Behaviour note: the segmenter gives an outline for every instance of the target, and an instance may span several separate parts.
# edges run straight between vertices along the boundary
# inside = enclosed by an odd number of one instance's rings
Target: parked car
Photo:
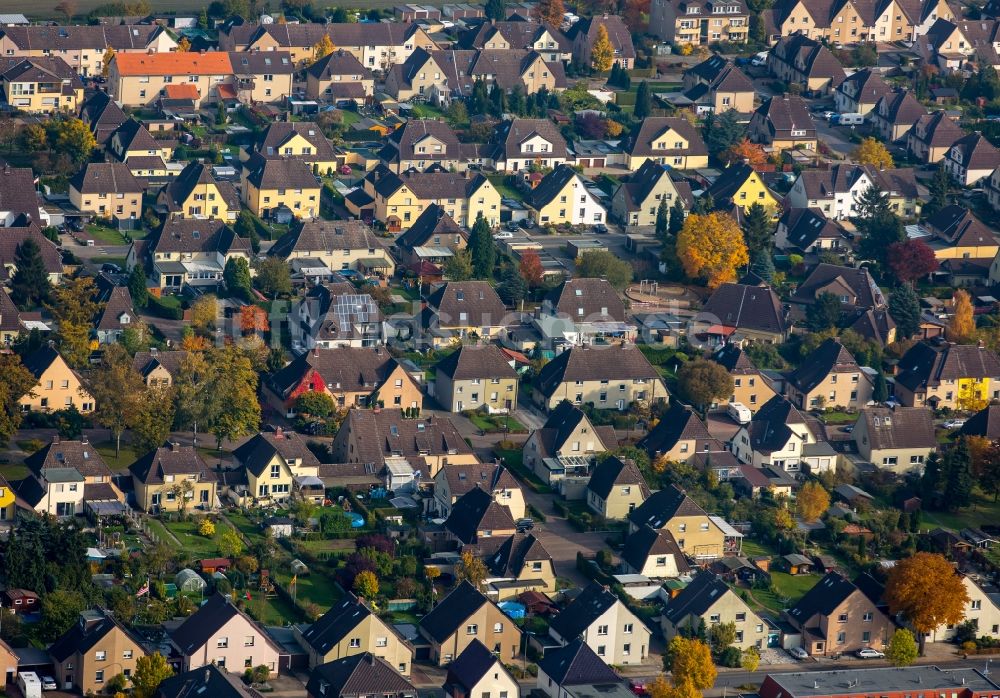
[[[629,688],[636,696],[645,696],[649,694],[644,681],[640,679],[633,679],[629,681]]]
[[[852,424],[848,424],[848,425],[841,427],[840,430],[841,431],[845,433],[852,433],[854,429],[854,425]]]
[[[516,531],[521,532],[533,529],[534,525],[534,520],[530,518],[523,518],[519,519],[515,522]]]
[[[965,419],[952,419],[947,421],[943,424],[943,428],[951,430],[955,429],[959,429],[965,425],[966,421]]]
[[[808,658],[808,654],[805,649],[799,646],[800,647],[793,647],[787,650],[790,655],[794,658],[800,660],[804,660]]]
[[[508,239],[513,238],[513,233],[509,231],[501,231],[493,235],[494,239]]]
[[[758,53],[757,53],[751,61],[751,65],[757,67],[761,66],[766,65],[767,61],[768,52],[763,51]]]
[[[46,691],[53,690],[57,690],[58,687],[54,678],[50,676],[42,676],[41,678],[42,690]]]
[[[523,218],[519,223],[520,227],[526,230],[530,229],[534,227],[534,222],[529,218]]]
[[[598,224],[593,227],[595,233],[604,234],[608,233],[608,227],[604,224]]]
[[[865,648],[860,650],[856,653],[859,658],[864,659],[881,659],[885,658],[885,654],[881,651],[870,648]]]
[[[101,271],[109,273],[118,274],[122,272],[121,267],[116,264],[110,263],[104,263],[101,267]]]
[[[901,406],[901,404],[895,397],[891,397],[883,403],[888,407],[893,408]]]
[[[835,116],[837,116],[836,112],[831,111],[827,110],[829,111],[825,111],[820,115],[823,119],[828,121],[832,121]]]
[[[520,228],[517,222],[512,220],[508,222],[506,226],[507,230],[514,232],[517,232]]]

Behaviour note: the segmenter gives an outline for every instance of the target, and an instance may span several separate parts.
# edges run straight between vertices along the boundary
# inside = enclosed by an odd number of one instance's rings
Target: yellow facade
[[[261,471],[259,477],[247,468],[246,472],[248,485],[248,491],[251,497],[261,502],[273,502],[287,500],[291,494],[293,482],[293,474],[291,470],[281,457],[276,453],[269,462]]]
[[[13,490],[5,479],[0,476],[0,522],[12,521],[15,513],[15,495]]]
[[[691,147],[691,142],[674,128],[669,128],[657,136],[651,145],[653,151],[673,151],[668,155],[629,155],[628,160],[628,167],[632,172],[636,171],[648,160],[653,160],[660,164],[669,165],[676,169],[693,169],[704,168],[708,166],[708,154],[691,154],[687,152]]]
[[[757,172],[753,171],[733,195],[733,201],[747,212],[754,203],[759,203],[770,211],[773,215],[780,210],[779,203],[769,190]]]
[[[184,218],[199,218],[204,217],[228,220],[235,220],[239,212],[239,208],[231,209],[214,182],[196,184],[185,201],[179,203],[180,210],[179,215]]]
[[[299,133],[296,133],[290,137],[276,149],[276,153],[282,157],[289,158],[303,157],[310,163],[316,163],[320,172],[335,171],[338,167],[338,162],[334,160],[330,161],[318,160],[311,159],[316,152],[316,147],[307,139]]]
[[[960,378],[958,381],[958,405],[960,409],[979,410],[985,407],[989,401],[991,383],[989,378],[983,378],[979,379],[971,378]]]
[[[179,482],[152,483],[148,484],[140,482],[133,478],[136,500],[140,508],[145,511],[149,511],[156,507],[163,511],[172,512],[181,510],[181,497],[175,488]],[[216,496],[216,481],[199,481],[196,475],[189,476],[176,476],[180,479],[187,479],[191,484],[192,489],[183,497],[187,500],[186,507],[189,511],[198,505],[208,502],[213,507]]]
[[[500,194],[489,180],[484,180],[480,187],[466,197],[461,198],[433,197],[421,198],[405,184],[388,196],[375,195],[375,218],[386,224],[392,216],[398,219],[402,230],[408,229],[428,205],[437,203],[460,225],[471,228],[480,214],[494,227],[500,224]]]
[[[995,258],[1000,250],[1000,245],[995,244],[991,244],[959,246],[952,246],[931,244],[936,257],[939,261],[949,259],[961,259],[965,258],[974,259],[990,259]]]
[[[142,192],[113,193],[89,193],[81,194],[78,190],[71,186],[69,192],[70,203],[81,211],[94,213],[101,218],[113,218],[122,220],[140,218],[142,214]]]
[[[85,389],[79,377],[66,363],[61,356],[57,356],[40,377],[32,392],[17,401],[22,411],[26,412],[30,411],[51,412],[65,409],[73,405],[81,412],[86,413],[92,412],[95,407],[95,400]]]
[[[259,190],[245,178],[243,187],[246,205],[257,217],[265,217],[269,212],[282,205],[287,206],[297,218],[306,219],[311,219],[319,216],[320,208],[320,187],[296,189],[265,189]]]
[[[75,113],[79,111],[79,106],[83,99],[84,90],[82,86],[76,89],[64,90],[64,85],[60,83],[50,84],[31,82],[20,82],[3,80],[3,89],[9,103],[24,112],[36,114],[47,114],[61,111]]]

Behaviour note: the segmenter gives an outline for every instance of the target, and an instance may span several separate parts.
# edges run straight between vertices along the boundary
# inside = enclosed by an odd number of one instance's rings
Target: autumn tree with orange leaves
[[[244,335],[265,332],[270,328],[266,311],[261,307],[254,305],[246,305],[241,307],[240,312],[240,324],[241,330]]]
[[[946,330],[947,339],[952,342],[959,343],[967,343],[974,337],[976,327],[970,293],[960,288],[953,294],[953,316]]]
[[[521,257],[519,265],[519,272],[529,288],[535,288],[542,284],[544,276],[544,271],[540,257],[536,251],[532,250],[526,250]]]
[[[758,169],[767,163],[767,155],[760,144],[752,143],[749,139],[745,138],[743,140],[733,145],[723,153],[723,158],[729,165],[745,162],[755,169]]]
[[[911,557],[898,561],[889,571],[884,597],[892,615],[901,614],[916,632],[919,644],[920,656],[924,654],[926,635],[940,627],[959,623],[963,620],[969,599],[967,591],[961,577],[955,573],[953,566],[943,555],[919,551]]]
[[[540,21],[549,23],[557,27],[562,23],[565,12],[565,8],[563,0],[540,0],[536,5],[533,13],[535,18]]]
[[[688,278],[702,278],[710,289],[715,289],[723,283],[735,281],[737,269],[749,263],[749,256],[742,231],[735,219],[724,213],[715,212],[704,215],[692,214],[687,217],[677,239],[676,253]]]

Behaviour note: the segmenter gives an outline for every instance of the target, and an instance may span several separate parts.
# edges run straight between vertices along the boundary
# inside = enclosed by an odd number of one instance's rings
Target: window
[[[466,630],[467,635],[475,636],[478,632],[478,624],[468,624]]]
[[[837,634],[837,644],[844,644],[846,641],[846,633],[842,631]]]
[[[387,637],[377,637],[375,643],[375,647],[387,647]]]
[[[848,614],[846,613],[841,613],[838,617],[838,622],[842,623],[846,623],[848,619]]]
[[[244,644],[245,647],[253,647],[255,642],[255,637],[252,635],[245,637]]]
[[[222,637],[217,639],[217,648],[228,648],[228,637]]]
[[[103,683],[104,679],[104,670],[97,670],[95,673],[95,682],[98,683]]]
[[[865,631],[862,636],[862,640],[865,644],[870,643],[871,639],[871,632],[869,631]]]
[[[745,611],[740,613],[735,614],[735,621],[738,622],[744,622],[746,619],[746,615]]]
[[[607,636],[608,634],[608,625],[599,625],[598,628],[598,633],[596,633],[600,636]]]
[[[633,624],[631,623],[626,623],[623,627],[623,633],[626,634],[632,634],[633,630]]]
[[[273,464],[271,467],[270,478],[279,478],[281,474],[281,469],[280,464]]]
[[[98,661],[105,661],[106,659],[106,651],[100,650],[95,653],[95,659]]]
[[[132,659],[133,655],[133,650],[129,649],[123,651],[123,659]]]
[[[873,620],[873,613],[869,611],[870,612],[865,612],[863,615],[863,621],[866,622],[872,622]]]
[[[600,657],[606,656],[606,646],[603,645],[599,645],[597,651],[598,656],[602,656]]]
[[[360,648],[361,644],[360,638],[350,638],[349,643],[349,647],[354,648]]]
[[[658,556],[656,559],[655,563],[657,567],[662,567],[666,566],[666,556]]]
[[[623,656],[628,656],[630,655],[631,645],[630,643],[625,643],[623,646]]]
[[[971,603],[971,610],[981,610],[981,600],[976,599],[978,600],[973,600]]]

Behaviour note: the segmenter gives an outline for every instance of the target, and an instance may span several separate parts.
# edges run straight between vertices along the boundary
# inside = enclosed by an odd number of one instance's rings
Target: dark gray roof
[[[406,231],[395,240],[396,247],[400,249],[411,250],[415,247],[427,245],[448,247],[460,245],[460,240],[468,240],[469,234],[438,204],[434,203],[427,206],[420,215]],[[440,244],[436,245],[432,242],[435,236],[440,236]],[[456,242],[456,237],[461,239]]]
[[[629,514],[629,521],[638,527],[648,525],[655,529],[660,529],[675,516],[707,516],[707,512],[698,505],[681,489],[675,485],[671,485],[652,494],[639,506]]]
[[[343,640],[355,628],[366,618],[371,615],[371,611],[363,600],[349,592],[341,600],[332,606],[303,632],[302,636],[306,643],[321,656],[325,656],[329,651]]]
[[[454,504],[445,523],[445,528],[465,544],[477,543],[479,531],[501,532],[515,530],[515,523],[508,508],[496,502],[490,494],[480,487],[474,487],[459,498]]]
[[[143,190],[127,165],[119,162],[92,163],[86,163],[69,182],[70,186],[83,194],[133,193],[140,194]]]
[[[712,437],[704,423],[689,407],[678,402],[673,402],[669,410],[646,435],[637,443],[638,447],[644,449],[652,455],[666,453],[675,447],[679,442],[691,440],[695,441],[695,446],[691,453],[702,451],[715,445],[716,439]]]
[[[171,444],[153,450],[136,460],[129,468],[132,475],[140,482],[147,484],[163,484],[165,475],[197,475],[200,482],[210,482],[216,479],[215,473],[208,468],[198,451],[191,446],[182,446],[175,444]]]
[[[312,379],[315,373],[331,391],[339,391],[355,393],[370,393],[375,391],[399,365],[385,347],[345,347],[317,348],[302,355],[271,375],[268,384],[275,393],[284,399],[289,397],[295,389]]]
[[[83,612],[81,619],[76,622],[49,647],[49,655],[58,662],[63,662],[78,653],[85,654],[116,628],[126,635],[138,646],[143,647],[142,643],[127,629],[109,614],[101,610],[89,610]]]
[[[967,436],[981,436],[993,441],[1000,439],[1000,405],[989,405],[968,419],[960,431],[961,434]]]
[[[580,277],[566,280],[547,294],[545,302],[558,313],[567,316],[572,320],[601,321],[611,320],[621,322],[626,321],[626,310],[623,302],[614,287],[605,279]]]
[[[562,352],[543,367],[536,382],[537,389],[544,395],[552,395],[562,383],[567,381],[626,380],[643,379],[661,381],[659,375],[642,352],[632,345],[601,347],[573,347]]]
[[[632,459],[610,456],[597,464],[586,488],[594,493],[606,500],[615,486],[638,486],[644,498],[649,496],[649,489],[642,474]]]
[[[161,682],[156,693],[156,698],[202,698],[207,695],[216,698],[261,698],[261,694],[245,685],[236,674],[220,668],[213,663],[168,678]]]
[[[464,688],[464,695],[472,695],[472,691],[493,667],[499,664],[499,670],[507,674],[507,671],[497,657],[479,639],[474,639],[449,665],[445,685]],[[449,691],[450,696],[455,694]]]
[[[811,392],[831,374],[844,372],[861,373],[860,368],[851,353],[835,338],[828,338],[815,350],[793,371],[788,376],[788,382],[804,394]]]
[[[679,117],[647,117],[624,146],[626,151],[632,156],[707,155],[707,148],[699,132],[686,119]],[[655,148],[658,138],[671,129],[681,135],[688,142],[689,147],[685,149],[675,149],[672,143],[664,143],[669,147],[663,148]]]
[[[36,224],[40,221],[39,210],[39,202],[35,187],[35,178],[33,172],[30,168],[18,168],[5,165],[0,170],[0,211],[9,212],[15,216],[22,215],[26,216],[27,220]]]
[[[222,594],[216,593],[210,597],[197,611],[169,633],[172,641],[185,657],[204,646],[209,639],[235,617],[242,616],[247,623],[256,628],[254,621],[236,607],[229,598]],[[277,650],[266,634],[262,630],[259,634],[263,640]]]
[[[791,609],[787,611],[787,615],[801,627],[816,615],[827,615],[833,612],[837,607],[858,590],[854,584],[838,572],[830,572],[810,589]]]
[[[550,628],[556,632],[566,641],[577,638],[592,624],[620,600],[606,587],[596,582],[592,582],[551,621]]]
[[[258,153],[253,153],[244,165],[246,171],[246,181],[258,189],[282,189],[287,188],[308,190],[312,189],[319,190],[321,186],[308,162],[297,157],[283,158],[264,157]]]
[[[622,559],[636,570],[642,570],[651,556],[673,556],[678,572],[682,574],[688,572],[690,568],[684,555],[670,531],[666,529],[655,529],[647,525],[643,525],[636,531],[628,536],[621,554]]]
[[[820,263],[798,287],[793,298],[800,302],[813,302],[817,294],[832,283],[838,283],[850,290],[856,300],[849,305],[864,308],[885,308],[886,301],[880,289],[873,279],[867,268],[855,268],[824,263]]]
[[[268,252],[269,256],[287,257],[293,253],[326,252],[345,249],[356,250],[384,250],[383,241],[377,237],[367,224],[359,220],[345,220],[329,221],[321,219],[314,219],[309,221],[303,221],[279,239]]]
[[[731,591],[728,585],[711,572],[701,572],[675,597],[668,602],[664,612],[664,617],[672,623],[675,627],[690,616],[701,618],[718,600]]]
[[[259,477],[276,455],[286,461],[296,459],[301,460],[304,467],[317,467],[320,461],[307,446],[305,438],[297,433],[279,428],[261,432],[249,439],[234,450],[233,455],[237,462]]]
[[[558,686],[590,685],[622,682],[621,678],[585,643],[577,637],[562,647],[546,650],[544,657],[538,662],[539,669]]]
[[[314,668],[306,685],[307,694],[318,698],[352,698],[356,696],[417,696],[417,691],[411,682],[401,675],[383,659],[366,652],[322,664]]]
[[[724,283],[717,288],[703,306],[703,314],[715,316],[722,325],[745,330],[757,331],[783,335],[786,329],[785,313],[777,296],[770,288],[731,283]]]
[[[428,613],[419,621],[419,628],[432,639],[439,643],[444,642],[460,628],[468,618],[486,603],[493,603],[467,581],[462,581]]]
[[[428,305],[436,311],[438,326],[443,327],[490,327],[502,324],[506,315],[506,308],[493,287],[485,281],[451,281],[441,286],[430,295],[427,300]],[[463,312],[466,316],[466,321],[460,320]]]

